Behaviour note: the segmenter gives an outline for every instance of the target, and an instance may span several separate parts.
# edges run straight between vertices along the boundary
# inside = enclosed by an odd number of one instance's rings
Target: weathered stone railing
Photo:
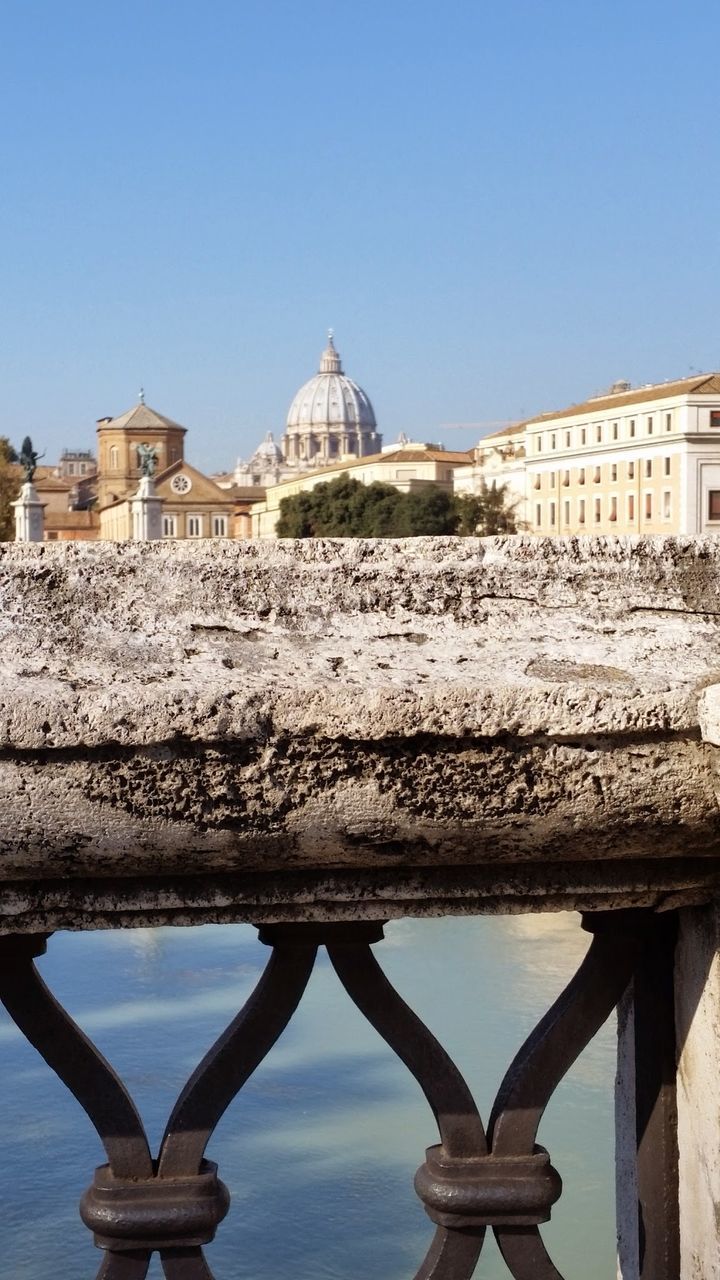
[[[317,945],[326,945],[349,993],[418,1078],[438,1118],[441,1141],[418,1173],[417,1187],[438,1234],[418,1277],[455,1280],[472,1275],[487,1224],[494,1227],[511,1273],[521,1280],[557,1278],[538,1235],[560,1185],[534,1134],[553,1087],[624,993],[618,1095],[619,1236],[623,1280],[717,1280],[720,1251],[719,918],[720,547],[710,540],[517,539],[334,543],[12,546],[0,550],[0,929],[1,995],[17,1022],[82,1101],[105,1142],[109,1163],[86,1196],[82,1213],[105,1251],[102,1277],[144,1277],[153,1247],[170,1277],[210,1276],[200,1250],[227,1209],[226,1195],[202,1152],[225,1106],[270,1047],[303,993]],[[155,1164],[136,1113],[120,1085],[33,975],[32,958],[52,930],[247,919],[263,926],[274,955],[260,989],[181,1095]],[[521,1051],[500,1090],[487,1135],[456,1069],[387,985],[368,950],[379,921],[400,915],[580,909],[595,940],[578,977]]]

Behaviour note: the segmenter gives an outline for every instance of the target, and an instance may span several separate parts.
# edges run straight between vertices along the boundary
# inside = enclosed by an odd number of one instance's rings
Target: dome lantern
[[[342,375],[343,371],[340,357],[335,348],[334,344],[333,331],[329,329],[328,336],[328,345],[321,355],[319,373],[337,373]]]

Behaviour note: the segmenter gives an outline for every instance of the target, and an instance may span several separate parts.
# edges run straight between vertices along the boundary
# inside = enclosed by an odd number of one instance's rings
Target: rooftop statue
[[[31,483],[34,477],[38,461],[46,454],[39,455],[33,450],[31,438],[28,436],[24,438],[18,457],[18,461],[23,468],[25,473],[25,483]]]
[[[145,477],[152,477],[155,473],[158,457],[155,447],[145,442],[137,446],[137,453],[141,471],[141,475]]]

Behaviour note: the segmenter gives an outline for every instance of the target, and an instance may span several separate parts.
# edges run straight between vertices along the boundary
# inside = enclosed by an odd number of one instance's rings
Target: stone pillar
[[[676,961],[676,1009],[678,1049],[677,1103],[678,1118],[681,1280],[720,1280],[720,902],[682,911]]]
[[[131,500],[132,532],[132,540],[156,540],[162,538],[162,499],[155,494],[154,480],[149,476],[142,476],[136,493]]]
[[[617,1252],[617,1280],[639,1280],[639,1265],[638,1246],[639,1232],[635,1098],[636,1091],[634,1006],[632,987],[618,1006],[618,1060],[615,1095],[615,1161]]]
[[[616,1101],[616,1140],[618,1277],[628,1280],[720,1280],[720,968],[720,902],[681,911],[672,971],[667,969],[668,951],[648,949],[647,957],[619,1009],[619,1050]],[[666,998],[667,977],[673,980]]]
[[[642,945],[632,982],[618,1010],[619,1047],[616,1101],[616,1172],[619,1275],[625,1280],[679,1280],[678,1168],[676,1087],[675,960],[678,927],[676,911],[637,915]]]
[[[20,497],[11,504],[14,510],[15,524],[15,540],[21,542],[42,542],[44,538],[44,504],[40,500],[36,490],[32,482],[26,481],[21,488]]]

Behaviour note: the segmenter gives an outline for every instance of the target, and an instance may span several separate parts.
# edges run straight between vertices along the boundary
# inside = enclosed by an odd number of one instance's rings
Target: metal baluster
[[[213,1275],[201,1248],[185,1250],[166,1249],[160,1252],[161,1263],[165,1280],[213,1280]]]
[[[95,1280],[145,1280],[150,1262],[150,1253],[146,1250],[133,1252],[122,1253],[116,1252],[105,1252]]]
[[[292,1017],[307,986],[316,958],[316,946],[300,943],[275,949],[259,982],[241,1011],[199,1064],[182,1091],[169,1119],[161,1145],[157,1171],[160,1177],[175,1177],[197,1173],[210,1137],[227,1107],[272,1047]]]
[[[187,1082],[172,1112],[161,1143],[158,1171],[160,1177],[170,1178],[199,1172],[207,1144],[224,1111],[272,1047],[290,1020],[306,988],[315,962],[317,947],[298,942],[274,950],[260,981],[239,1014],[215,1043]],[[161,1260],[166,1280],[212,1280],[212,1275],[201,1251],[161,1250]]]
[[[671,927],[648,911],[616,911],[586,916],[583,925],[596,935],[577,973],[518,1053],[499,1088],[486,1135],[471,1093],[453,1061],[393,988],[369,948],[384,932],[378,923],[264,925],[259,936],[274,952],[253,994],[194,1071],[175,1104],[154,1164],[138,1112],[118,1076],[41,981],[32,960],[45,951],[46,935],[0,938],[0,997],[21,1030],[80,1102],[104,1143],[109,1163],[96,1171],[95,1184],[83,1197],[82,1214],[104,1252],[97,1280],[145,1280],[152,1251],[158,1250],[166,1280],[213,1280],[202,1250],[227,1210],[229,1196],[203,1152],[226,1108],[286,1028],[310,979],[318,945],[324,945],[349,996],[417,1080],[436,1118],[442,1145],[429,1149],[415,1185],[438,1229],[414,1280],[470,1280],[480,1255],[486,1226],[492,1224],[504,1259],[515,1280],[563,1280],[544,1248],[537,1224],[546,1221],[562,1184],[535,1138],[545,1107],[564,1075],[612,1011],[635,973],[639,1063],[647,1075],[638,1088],[639,1180],[646,1222],[654,1228],[643,1242],[643,1276],[677,1280],[676,1151],[672,1129],[674,1116]],[[658,1066],[649,1048],[660,1000],[663,1018],[663,1058]],[[665,1206],[669,1217],[664,1231],[653,1220]],[[652,987],[656,970],[661,971],[662,991]]]
[[[583,918],[584,926],[596,935],[577,973],[519,1051],[502,1082],[491,1113],[488,1130],[493,1157],[530,1156],[536,1149],[537,1132],[544,1110],[560,1081],[612,1012],[629,983],[652,921],[648,912],[630,910],[601,913]],[[495,1231],[500,1250],[515,1280],[563,1280],[543,1246],[537,1226],[496,1226]]]
[[[471,1229],[465,1231],[438,1227],[427,1254],[413,1280],[465,1280],[473,1275],[481,1252],[485,1234],[485,1228]]]
[[[191,1077],[175,1105],[164,1136],[157,1168],[153,1163],[142,1123],[125,1087],[103,1057],[47,989],[32,961],[46,950],[46,936],[0,937],[0,998],[21,1030],[80,1102],[101,1137],[109,1163],[96,1171],[95,1183],[83,1197],[81,1213],[105,1251],[96,1280],[145,1280],[152,1251],[158,1248],[166,1280],[213,1280],[199,1243],[181,1244],[184,1233],[209,1239],[227,1207],[227,1193],[203,1155],[207,1142],[227,1106],[278,1038],[294,1012],[308,982],[317,947],[293,936],[279,952],[274,952],[258,984],[241,1011],[216,1042]],[[136,1247],[127,1237],[137,1233],[148,1247]],[[162,1233],[174,1240],[164,1247]],[[125,1237],[114,1242],[113,1229]]]
[[[469,1089],[458,1069],[428,1029],[405,1003],[389,981],[367,945],[353,945],[352,934],[348,931],[347,943],[327,946],[330,959],[346,991],[357,1006],[414,1076],[424,1093],[436,1119],[444,1151],[451,1160],[487,1156],[487,1142],[481,1119]],[[439,1225],[427,1255],[414,1280],[470,1280],[482,1248],[485,1232],[484,1226],[452,1229]]]
[[[150,1178],[153,1173],[152,1159],[142,1122],[125,1087],[110,1065],[47,988],[34,965],[33,959],[46,952],[47,935],[0,937],[0,999],[19,1028],[76,1098],[87,1114],[101,1139],[114,1175],[119,1178]]]

